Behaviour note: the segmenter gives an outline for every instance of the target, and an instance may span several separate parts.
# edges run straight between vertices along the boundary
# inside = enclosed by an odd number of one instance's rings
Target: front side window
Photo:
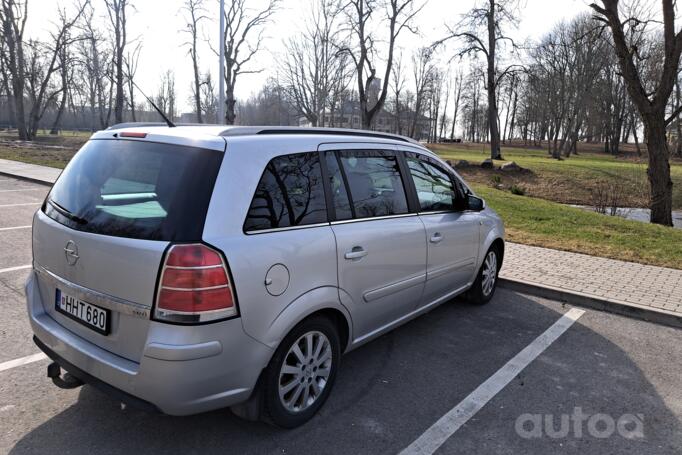
[[[406,196],[400,173],[398,162],[395,156],[387,152],[358,150],[339,152],[339,156],[350,188],[350,197],[356,218],[363,218],[403,214],[408,213],[408,208]]]
[[[439,167],[424,160],[419,159],[415,157],[407,156],[407,162],[416,190],[421,212],[456,210],[457,200],[457,193],[450,175]]]
[[[327,218],[325,197],[318,153],[303,153],[274,158],[267,166],[258,185],[244,224],[244,231],[255,231],[269,229],[302,226],[326,222]]]

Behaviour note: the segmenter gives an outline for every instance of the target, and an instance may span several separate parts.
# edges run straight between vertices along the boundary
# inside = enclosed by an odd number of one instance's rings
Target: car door
[[[356,342],[389,328],[393,323],[413,310],[420,299],[424,287],[426,266],[426,239],[423,225],[416,213],[411,212],[403,179],[406,175],[404,164],[391,146],[381,149],[374,145],[372,149],[359,148],[355,145],[342,150],[325,151],[325,156],[330,206],[333,218],[332,227],[337,243],[338,277],[341,301],[350,309],[353,320]]]
[[[435,159],[422,154],[406,152],[405,158],[416,194],[419,205],[419,216],[425,227],[427,243],[427,268],[425,289],[419,305],[422,306],[447,297],[466,287],[473,281],[478,251],[480,223],[477,214],[466,210],[464,195],[457,184],[456,177]]]

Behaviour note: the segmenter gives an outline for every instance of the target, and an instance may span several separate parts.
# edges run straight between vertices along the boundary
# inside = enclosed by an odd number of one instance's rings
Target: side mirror
[[[469,194],[467,197],[467,209],[471,211],[475,211],[480,212],[486,208],[486,204],[484,200],[476,196]]]

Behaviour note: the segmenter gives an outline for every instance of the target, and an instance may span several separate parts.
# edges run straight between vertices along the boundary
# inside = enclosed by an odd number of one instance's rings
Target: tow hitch
[[[61,367],[55,362],[53,362],[47,366],[47,376],[52,379],[53,383],[58,387],[64,389],[73,389],[82,386],[83,382],[79,379],[67,372],[66,371],[62,377],[61,372]]]

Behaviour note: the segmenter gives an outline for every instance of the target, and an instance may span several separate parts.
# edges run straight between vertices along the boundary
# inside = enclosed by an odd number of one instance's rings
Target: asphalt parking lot
[[[88,385],[69,391],[56,388],[46,376],[47,360],[12,362],[39,353],[32,341],[24,306],[23,285],[31,262],[30,229],[32,215],[48,192],[46,187],[0,176],[0,453],[202,453],[355,454],[404,453],[459,453],[514,454],[580,453],[584,454],[625,453],[669,454],[682,452],[682,330],[593,311],[572,311],[577,320],[548,340],[548,335],[572,308],[561,304],[500,289],[491,304],[477,308],[455,300],[345,356],[334,391],[319,415],[303,427],[288,431],[238,419],[228,410],[181,418],[149,414],[121,406]],[[505,379],[518,365],[518,358],[525,358],[529,365]],[[431,435],[442,439],[435,447]],[[427,438],[426,445],[414,444]],[[532,351],[540,343],[544,349]]]

